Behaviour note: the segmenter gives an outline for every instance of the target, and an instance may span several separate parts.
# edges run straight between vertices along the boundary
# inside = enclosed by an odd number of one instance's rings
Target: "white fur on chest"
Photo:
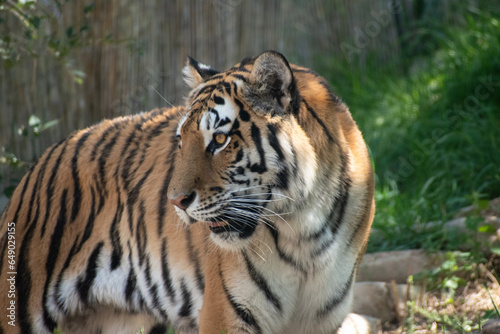
[[[349,311],[352,298],[350,290],[340,304],[329,314],[322,316],[322,310],[327,304],[344,290],[353,270],[356,256],[352,251],[347,251],[347,241],[348,225],[343,225],[334,236],[328,227],[322,235],[309,241],[289,229],[298,223],[307,224],[311,231],[301,232],[306,235],[321,228],[318,222],[325,221],[325,214],[320,210],[309,211],[296,215],[291,219],[287,220],[289,226],[281,222],[280,229],[288,232],[280,233],[277,244],[270,233],[264,227],[259,230],[252,247],[248,254],[257,268],[264,276],[271,290],[279,292],[279,296],[282,307],[281,313],[274,310],[256,287],[248,289],[253,284],[250,280],[241,291],[254,311],[259,313],[259,319],[265,319],[269,327],[263,326],[264,332],[285,333],[319,333],[326,332],[342,321]],[[324,251],[318,255],[314,254],[322,244],[332,242]],[[283,254],[289,257],[297,266],[283,260]]]

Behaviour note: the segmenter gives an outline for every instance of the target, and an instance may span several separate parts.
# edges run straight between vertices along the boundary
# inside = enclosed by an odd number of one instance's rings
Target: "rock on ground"
[[[356,314],[354,313],[350,313],[343,323],[337,334],[381,334],[382,330],[381,321],[375,318],[363,315]]]

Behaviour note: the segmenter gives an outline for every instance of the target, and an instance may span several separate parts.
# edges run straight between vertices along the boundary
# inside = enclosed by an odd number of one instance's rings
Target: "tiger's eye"
[[[225,143],[227,138],[226,134],[220,133],[219,133],[215,135],[215,142],[219,145],[221,145]]]

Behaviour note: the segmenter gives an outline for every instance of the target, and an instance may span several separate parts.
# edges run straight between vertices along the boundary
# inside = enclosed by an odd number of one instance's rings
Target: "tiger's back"
[[[10,285],[0,285],[1,307],[15,303],[14,328],[7,317],[0,320],[3,332],[50,333],[58,326],[66,332],[137,332],[142,328],[153,333],[165,332],[167,323],[184,332],[218,333],[222,331],[257,333],[327,333],[337,329],[349,310],[356,267],[365,247],[374,211],[373,196],[373,173],[362,137],[345,105],[332,94],[326,82],[314,72],[288,63],[277,53],[269,52],[245,61],[222,74],[190,59],[184,73],[192,89],[184,109],[158,110],[149,113],[106,121],[74,134],[49,149],[21,181],[0,223],[1,281],[15,277],[14,295],[9,294]]]

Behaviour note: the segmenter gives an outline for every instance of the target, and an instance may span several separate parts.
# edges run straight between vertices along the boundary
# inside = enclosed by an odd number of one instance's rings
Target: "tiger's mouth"
[[[209,227],[212,232],[216,233],[231,232],[231,228],[226,221],[219,221],[215,222],[208,222]]]
[[[244,221],[240,221],[226,217],[217,217],[211,221],[207,222],[211,231],[215,234],[222,237],[232,234],[237,234],[239,238],[244,239],[250,237],[254,232],[258,224],[257,220],[250,219],[248,218]]]

